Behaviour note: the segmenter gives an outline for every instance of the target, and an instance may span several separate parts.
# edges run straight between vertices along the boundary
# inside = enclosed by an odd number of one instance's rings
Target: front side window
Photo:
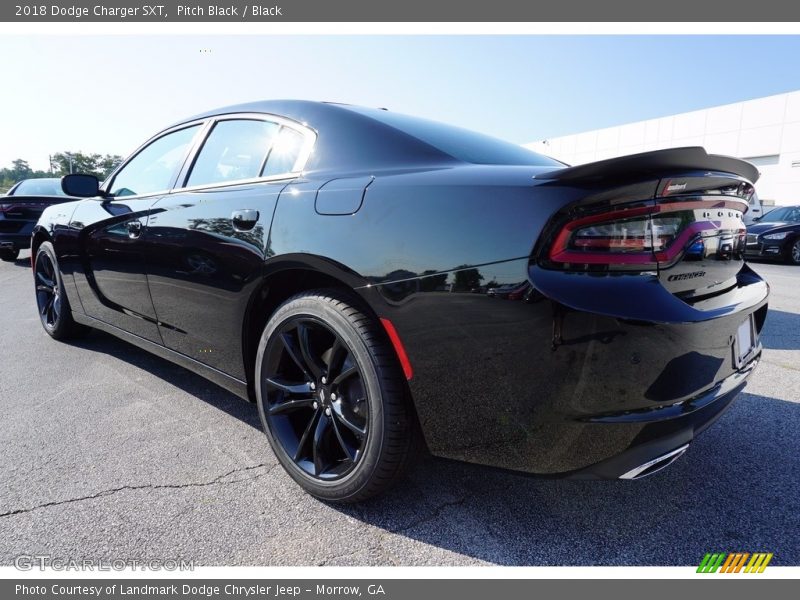
[[[193,186],[230,182],[255,178],[260,176],[264,161],[280,129],[279,125],[268,121],[238,119],[219,121],[214,127],[202,147],[193,166],[186,185]]]
[[[171,188],[174,177],[181,166],[191,144],[200,127],[198,124],[165,135],[157,139],[144,148],[123,167],[114,178],[110,191],[111,195],[117,197],[148,194],[165,191]]]

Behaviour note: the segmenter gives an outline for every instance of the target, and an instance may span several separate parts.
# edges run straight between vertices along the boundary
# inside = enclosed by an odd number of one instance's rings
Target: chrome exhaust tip
[[[674,450],[642,464],[621,475],[619,479],[639,479],[653,474],[667,467],[685,453],[689,446],[688,443]]]

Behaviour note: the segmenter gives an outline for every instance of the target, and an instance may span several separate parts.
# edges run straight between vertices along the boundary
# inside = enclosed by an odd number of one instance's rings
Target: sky
[[[127,155],[153,134],[176,121],[213,108],[260,99],[291,98],[334,101],[379,107],[447,122],[523,143],[800,89],[800,36],[422,36],[219,36],[163,35],[80,36],[2,35],[0,42],[4,78],[0,88],[0,168],[18,157],[29,161],[34,168],[47,169],[49,154],[64,151]]]

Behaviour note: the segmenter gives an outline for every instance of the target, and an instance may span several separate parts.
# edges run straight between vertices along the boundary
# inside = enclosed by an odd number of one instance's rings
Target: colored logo
[[[697,570],[698,573],[737,573],[741,572],[746,573],[763,573],[773,556],[773,553],[706,553]]]

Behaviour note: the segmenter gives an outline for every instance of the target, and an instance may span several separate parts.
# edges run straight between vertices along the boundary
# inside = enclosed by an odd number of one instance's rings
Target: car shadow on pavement
[[[261,430],[261,425],[255,405],[218,386],[199,375],[104,332],[93,330],[86,336],[70,342],[71,345],[96,352],[108,354],[146,371],[172,385],[253,427]]]
[[[454,553],[501,565],[697,565],[707,551],[774,551],[774,564],[787,565],[800,563],[800,531],[796,525],[800,507],[800,461],[796,460],[800,430],[800,404],[744,393],[716,425],[697,438],[685,456],[664,471],[639,481],[580,481],[539,479],[447,461],[429,460],[389,494],[359,506],[337,507],[343,513],[390,532]],[[399,543],[397,536],[386,537],[381,549],[399,564],[425,564],[430,560],[413,554],[418,545]]]
[[[796,527],[800,506],[800,461],[796,460],[800,431],[800,403],[744,393],[721,419],[693,443],[686,455],[664,471],[640,481],[581,481],[542,479],[440,459],[426,459],[398,486],[383,496],[359,505],[330,505],[333,510],[394,535],[382,535],[380,551],[396,564],[458,564],[458,555],[498,565],[697,565],[706,552],[763,551],[775,553],[772,565],[800,564],[800,528]],[[193,373],[102,332],[95,331],[74,345],[98,352],[108,353],[156,376],[245,423],[260,429],[256,407]],[[420,546],[408,540],[425,543],[431,552],[420,555]]]
[[[26,255],[23,257],[19,257],[12,263],[11,262],[8,264],[13,264],[15,266],[24,268],[31,269],[30,255]]]
[[[786,350],[796,350],[800,349],[800,314],[771,309],[768,312],[764,327],[761,333],[761,341],[764,347],[769,349]]]

